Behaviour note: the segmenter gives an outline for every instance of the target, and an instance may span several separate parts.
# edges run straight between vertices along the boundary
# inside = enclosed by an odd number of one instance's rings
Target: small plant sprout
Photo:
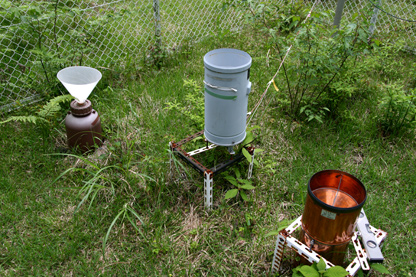
[[[105,237],[104,237],[102,249],[104,255],[105,251],[105,248],[111,231],[118,219],[121,217],[121,221],[122,221],[126,218],[142,237],[144,237],[143,233],[142,232],[137,225],[137,219],[140,223],[140,225],[144,225],[143,221],[142,220],[135,210],[133,209],[129,203],[125,203],[123,207],[116,216],[113,220],[108,229]]]
[[[322,258],[321,258],[319,262],[318,263],[314,263],[311,265],[300,265],[294,269],[293,268],[293,272],[292,277],[343,277],[348,275],[349,274],[345,269],[340,266],[336,266],[326,269],[326,265]]]
[[[252,142],[254,141],[253,130],[258,129],[261,127],[256,125],[255,126],[249,127],[247,127],[246,133],[246,137],[242,143],[240,145],[241,150],[243,154],[249,163],[251,163],[252,161],[252,155],[248,152],[249,151],[242,146],[251,146]],[[264,151],[265,150],[261,149],[258,148],[254,150],[254,154],[260,153]],[[253,162],[256,166],[260,165],[259,164],[258,162],[255,158]]]
[[[236,179],[235,177],[229,175],[224,178],[231,183],[231,184],[237,188],[233,189],[232,189],[228,191],[225,195],[225,199],[228,199],[236,197],[239,194],[244,201],[249,201],[246,191],[255,189],[256,188],[252,185],[252,181],[248,180],[241,179],[241,175],[239,171],[237,170],[235,171],[236,175]]]
[[[288,227],[290,223],[288,219],[285,219],[281,221],[278,224],[278,229],[276,230],[271,231],[264,236],[266,237],[278,235],[280,231]]]

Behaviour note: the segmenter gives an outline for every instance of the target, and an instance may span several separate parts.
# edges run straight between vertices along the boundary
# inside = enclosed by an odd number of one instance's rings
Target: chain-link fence
[[[341,23],[350,21],[359,13],[364,13],[370,23],[369,32],[381,37],[382,39],[391,41],[404,40],[408,46],[415,50],[416,46],[415,32],[416,22],[416,1],[410,0],[346,0],[344,5]],[[320,0],[318,3],[318,8],[333,11],[335,11],[338,3],[338,1],[330,1]]]
[[[173,48],[181,44],[184,39],[195,40],[222,29],[234,29],[241,25],[241,19],[233,10],[224,8],[222,0],[54,0],[42,1],[32,0],[0,0],[0,111],[7,111],[25,103],[36,101],[49,92],[47,90],[57,84],[56,74],[62,67],[80,64],[95,67],[110,67],[115,64],[119,65],[134,59],[143,59],[156,47]]]
[[[242,25],[242,20],[238,13],[231,8],[226,8],[224,0],[49,0],[45,1],[29,0],[0,0],[0,112],[11,110],[20,105],[40,99],[58,82],[55,76],[58,70],[66,66],[83,64],[94,67],[109,67],[126,63],[130,60],[143,58],[157,47],[174,48],[180,45],[184,39],[192,41],[225,29],[233,30]],[[390,0],[347,0],[344,7],[343,22],[350,20],[356,12],[366,10],[376,28],[376,34],[380,32],[395,39],[405,39],[413,49],[415,44],[414,23],[401,20],[385,13],[390,13],[394,16],[409,20],[416,18],[416,7],[411,0],[394,1]],[[337,0],[317,0],[316,8],[335,11]],[[371,2],[380,6],[385,12],[376,9]],[[277,0],[278,4],[291,1]],[[316,0],[309,0],[312,4]]]

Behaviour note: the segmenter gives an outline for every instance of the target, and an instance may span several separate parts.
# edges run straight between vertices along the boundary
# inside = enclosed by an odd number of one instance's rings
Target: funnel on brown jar
[[[99,71],[93,68],[82,66],[74,66],[65,68],[58,72],[57,77],[69,92],[75,99],[70,105],[70,110],[65,119],[68,147],[78,149],[84,153],[92,149],[93,147],[102,145],[102,136],[101,121],[98,113],[92,108],[91,103],[87,98],[100,80],[102,75]]]

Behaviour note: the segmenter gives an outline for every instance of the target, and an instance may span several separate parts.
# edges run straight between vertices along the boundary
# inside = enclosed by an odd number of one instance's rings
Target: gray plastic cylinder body
[[[234,49],[217,49],[207,53],[204,57],[205,73],[205,123],[204,134],[207,140],[214,144],[222,146],[231,146],[239,144],[245,139],[246,133],[246,122],[247,114],[248,96],[251,90],[251,83],[249,80],[249,72],[252,61],[250,55],[243,51]]]

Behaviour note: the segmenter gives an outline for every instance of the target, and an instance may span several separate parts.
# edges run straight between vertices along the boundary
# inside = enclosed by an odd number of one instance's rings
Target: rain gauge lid
[[[68,67],[61,70],[57,73],[57,77],[65,87],[72,96],[75,97],[78,103],[81,104],[85,103],[86,100],[101,78],[102,74],[96,69],[88,67],[82,66],[74,66],[72,67]]]

